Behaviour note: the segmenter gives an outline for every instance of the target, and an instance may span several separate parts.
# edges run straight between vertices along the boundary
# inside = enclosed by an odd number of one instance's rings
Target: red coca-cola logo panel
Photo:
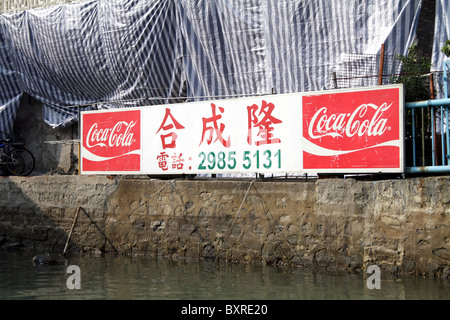
[[[303,152],[303,169],[350,169],[381,168],[398,168],[400,164],[400,139],[399,88],[386,89],[348,92],[338,92],[326,94],[307,95],[303,96],[302,110],[303,114],[303,138],[302,142]]]
[[[127,110],[121,111],[98,113],[87,113],[83,115],[83,124],[82,163],[84,171],[140,171],[141,143],[140,120],[140,110]]]

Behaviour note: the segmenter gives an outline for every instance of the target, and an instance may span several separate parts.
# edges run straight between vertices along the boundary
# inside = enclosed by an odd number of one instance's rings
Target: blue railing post
[[[406,167],[406,172],[410,173],[433,172],[450,172],[450,155],[449,120],[449,114],[450,98],[443,99],[439,99],[405,103],[405,109],[411,109],[412,121],[411,129],[412,131],[412,154],[413,158],[412,161],[413,167]],[[417,166],[416,143],[421,143],[417,141],[415,132],[416,128],[415,123],[415,109],[421,109],[431,107],[431,114],[429,126],[431,129],[431,148],[428,149],[427,154],[431,153],[432,163],[427,167],[423,161],[421,166]],[[435,128],[440,130],[440,135],[441,139],[440,144],[441,150],[440,154],[441,164],[437,165],[435,162],[436,159],[435,154],[435,143],[436,139],[435,132]],[[436,118],[435,114],[436,110],[440,116],[439,123],[436,123]],[[424,148],[424,142],[422,139],[422,151]]]
[[[441,144],[442,152],[442,163],[445,164],[444,160],[447,160],[447,164],[448,164],[449,154],[450,153],[449,148],[449,123],[450,125],[448,118],[448,106],[446,106],[446,110],[445,117],[447,123],[446,127],[447,127],[446,133],[447,141],[446,146],[447,144],[447,155],[448,156],[444,157],[444,140],[443,138]],[[450,60],[444,60],[443,65],[444,69],[443,72],[444,86],[444,90],[445,98],[449,99],[448,90],[448,70],[450,62]],[[443,117],[442,110],[442,106],[441,109],[441,133],[443,137],[444,135],[444,129],[443,127],[444,121],[442,121]]]
[[[432,165],[436,165],[436,161],[435,156],[436,151],[435,142],[436,144],[435,135],[436,134],[435,127],[435,107],[431,106],[431,127],[432,151]]]
[[[415,132],[415,109],[412,109],[411,112],[412,130],[412,141],[413,159],[413,165],[415,168],[416,164],[416,149]]]

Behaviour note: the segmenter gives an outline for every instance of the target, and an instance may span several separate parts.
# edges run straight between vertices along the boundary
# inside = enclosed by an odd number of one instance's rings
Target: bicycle
[[[35,165],[35,159],[33,155],[26,147],[24,142],[16,141],[13,140],[8,133],[0,131],[0,136],[3,135],[7,138],[3,139],[0,139],[0,169],[6,170],[9,174],[13,175],[22,176],[26,176],[30,174],[34,169]]]

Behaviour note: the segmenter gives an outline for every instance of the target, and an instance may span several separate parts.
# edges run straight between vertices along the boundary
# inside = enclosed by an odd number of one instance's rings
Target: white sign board
[[[266,96],[121,109],[113,109],[81,112],[81,173],[86,174],[100,173],[147,174],[292,173],[317,172],[403,172],[403,87],[399,84],[379,87]]]

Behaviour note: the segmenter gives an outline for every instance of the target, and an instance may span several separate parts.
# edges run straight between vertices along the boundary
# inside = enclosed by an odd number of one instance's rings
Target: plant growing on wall
[[[441,48],[441,52],[442,52],[448,57],[450,57],[450,40],[446,40],[444,45],[442,49]]]
[[[430,80],[429,74],[432,65],[430,57],[419,56],[417,45],[412,45],[409,49],[407,56],[399,55],[396,58],[402,63],[402,73],[393,81],[396,83],[404,83],[405,102],[421,101],[431,99]],[[417,111],[415,117],[412,117],[412,112],[410,108],[405,111],[405,152],[408,154],[407,159],[413,159],[412,149],[413,147],[412,135],[415,134],[417,141],[423,141],[425,148],[431,148],[431,135],[429,126],[428,125],[430,117],[430,110],[421,109]],[[422,157],[420,164],[425,166],[425,157]],[[412,163],[407,163],[407,166],[412,166]],[[413,120],[414,122],[414,133],[413,130]]]
[[[409,49],[408,56],[399,55],[395,58],[401,61],[402,65],[402,71],[401,73],[394,82],[404,84],[405,98],[405,102],[428,100],[431,96],[428,73],[429,74],[432,64],[430,58],[418,55],[417,45],[412,45]]]

